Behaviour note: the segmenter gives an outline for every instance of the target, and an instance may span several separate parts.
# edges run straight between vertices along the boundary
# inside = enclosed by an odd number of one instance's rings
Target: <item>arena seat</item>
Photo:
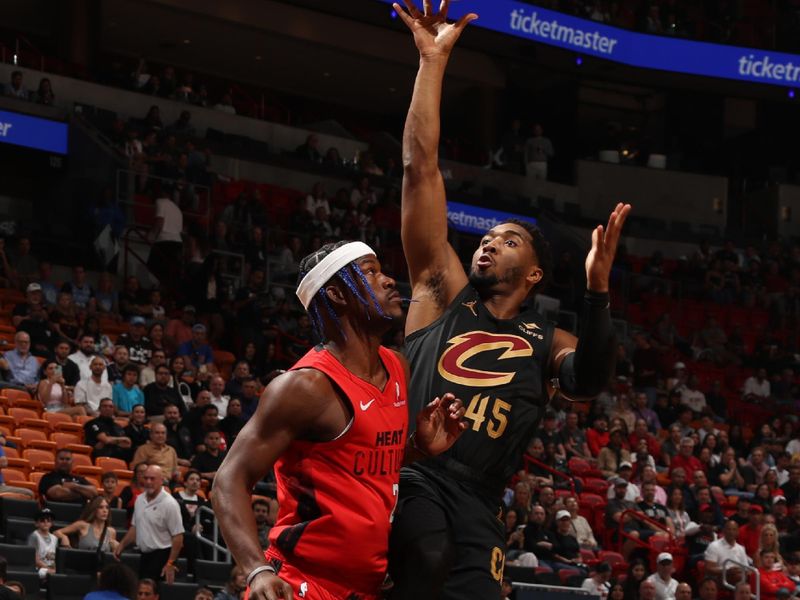
[[[171,584],[163,583],[159,585],[160,596],[172,600],[194,600],[194,597],[199,586],[193,583],[179,583],[178,582]]]
[[[234,565],[230,563],[217,562],[208,560],[198,559],[195,562],[195,578],[198,584],[203,585],[209,585],[221,587],[229,580],[231,571]]]
[[[42,596],[40,589],[40,581],[37,573],[30,569],[20,570],[22,569],[8,569],[6,581],[18,581],[24,586],[26,594],[24,600],[40,600]]]
[[[31,546],[22,546],[14,544],[0,543],[0,555],[6,558],[9,567],[22,567],[28,569],[35,564],[35,549]]]
[[[88,574],[63,574],[55,573],[48,576],[47,596],[47,600],[83,600],[84,596],[94,589],[96,582],[96,577],[94,573]]]
[[[60,431],[57,431],[51,434],[50,439],[56,443],[59,448],[72,444],[78,445],[82,444],[82,438],[77,433],[73,433]]]
[[[54,452],[41,449],[25,449],[23,452],[23,457],[30,461],[31,467],[34,470],[48,471],[53,469],[55,461],[55,457]]]
[[[24,448],[40,449],[52,452],[56,452],[56,443],[48,439],[47,435],[42,429],[32,429],[25,427],[21,427],[15,430],[15,435],[22,440]]]
[[[95,465],[101,468],[104,472],[118,469],[128,471],[128,464],[124,460],[110,457],[97,457],[95,460]]]

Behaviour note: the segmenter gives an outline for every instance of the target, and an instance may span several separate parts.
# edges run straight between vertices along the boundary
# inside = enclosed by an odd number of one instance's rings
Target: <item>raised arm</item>
[[[256,523],[251,507],[251,493],[253,486],[271,470],[275,462],[293,440],[303,436],[313,435],[320,422],[326,420],[326,410],[341,408],[325,375],[313,371],[305,370],[301,372],[290,372],[273,380],[263,393],[256,412],[241,431],[216,474],[212,502],[223,535],[236,563],[249,573],[266,563],[258,538]],[[274,575],[263,573],[252,580],[250,597],[256,600],[267,598],[292,598],[290,586]]]
[[[610,314],[609,289],[610,274],[623,225],[631,209],[631,205],[619,203],[612,212],[606,227],[599,225],[592,231],[592,246],[585,261],[587,288],[583,302],[580,325],[581,334],[579,339],[561,330],[557,330],[552,342],[550,370],[551,377],[557,378],[561,389],[566,397],[573,400],[590,399],[602,391],[613,373],[616,361],[616,337]]]
[[[438,14],[434,14],[431,0],[424,0],[424,12],[420,12],[411,0],[404,0],[407,12],[395,3],[394,7],[412,33],[420,55],[420,64],[403,135],[403,177],[401,235],[415,302],[410,308],[405,333],[410,333],[427,325],[438,317],[467,282],[467,277],[455,252],[447,241],[447,216],[445,188],[438,164],[438,148],[440,137],[440,109],[443,79],[451,51],[467,24],[478,17],[473,14],[466,15],[453,25],[446,22],[449,0],[442,0]]]

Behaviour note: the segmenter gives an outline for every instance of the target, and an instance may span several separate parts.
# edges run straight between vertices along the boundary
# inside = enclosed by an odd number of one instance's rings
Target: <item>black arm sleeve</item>
[[[576,350],[565,358],[559,369],[559,387],[566,396],[573,398],[586,398],[595,396],[603,390],[614,372],[616,362],[617,346],[616,334],[610,317],[609,294],[586,291],[583,302],[580,325],[580,334]]]

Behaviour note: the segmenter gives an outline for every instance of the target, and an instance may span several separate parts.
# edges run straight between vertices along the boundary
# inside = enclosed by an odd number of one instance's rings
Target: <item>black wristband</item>
[[[584,296],[584,299],[590,306],[595,307],[606,308],[610,307],[610,294],[607,292],[597,292],[587,289]]]

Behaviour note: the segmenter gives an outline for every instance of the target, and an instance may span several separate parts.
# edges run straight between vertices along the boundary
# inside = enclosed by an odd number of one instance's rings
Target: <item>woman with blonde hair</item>
[[[760,535],[758,552],[755,553],[754,561],[757,567],[761,568],[761,551],[774,552],[776,559],[772,570],[783,570],[785,563],[780,553],[780,549],[778,531],[775,525],[768,523],[762,527]]]
[[[214,596],[214,600],[240,600],[246,588],[246,579],[247,573],[242,566],[234,566],[232,570],[228,581],[222,590]]]
[[[77,549],[96,550],[100,546],[104,552],[113,552],[117,545],[115,529],[110,526],[110,511],[109,504],[105,497],[98,496],[85,507],[79,519],[71,524],[54,532],[62,547],[71,547],[69,535],[78,534]]]

